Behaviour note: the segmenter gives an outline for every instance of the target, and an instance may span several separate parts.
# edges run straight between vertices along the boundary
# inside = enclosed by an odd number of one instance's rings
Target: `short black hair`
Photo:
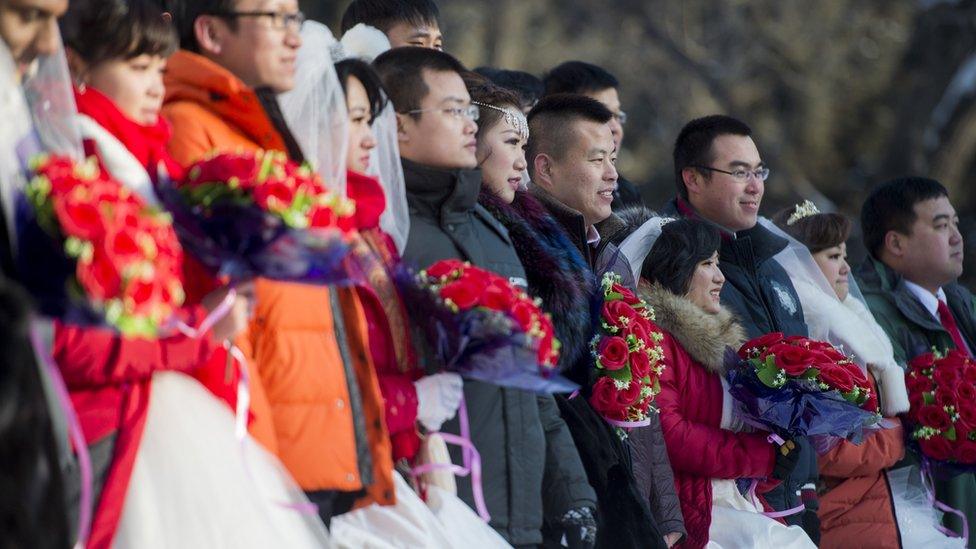
[[[154,0],[164,11],[170,14],[179,38],[179,47],[195,53],[199,53],[199,45],[195,36],[194,25],[196,19],[202,15],[215,15],[235,11],[236,0]],[[236,30],[237,22],[234,18],[227,18],[227,24],[232,30]]]
[[[438,25],[439,11],[437,6],[433,0],[355,0],[348,6],[341,19],[341,33],[345,33],[358,24],[362,23],[376,28],[385,33],[398,23],[404,22],[415,25],[431,24]]]
[[[936,180],[920,177],[904,177],[891,180],[874,189],[863,204],[860,217],[865,245],[869,252],[876,258],[880,258],[880,253],[884,246],[884,240],[889,231],[896,231],[906,235],[911,233],[911,228],[917,218],[914,208],[917,203],[942,197],[948,197],[948,192],[944,186]]]
[[[711,257],[720,248],[721,240],[719,231],[714,227],[704,222],[693,219],[679,219],[663,225],[661,234],[655,242],[643,263],[641,269],[641,276],[649,282],[659,284],[674,294],[682,296],[688,293],[696,269],[699,263]]]
[[[422,101],[430,91],[423,79],[423,71],[442,72],[454,72],[462,76],[467,70],[462,63],[449,54],[442,51],[420,47],[401,47],[388,50],[374,60],[374,66],[397,112],[403,113],[420,108]]]
[[[544,76],[543,80],[545,96],[563,93],[586,94],[598,92],[606,89],[619,87],[619,81],[611,73],[599,66],[581,61],[568,61],[557,66]]]
[[[532,108],[543,95],[544,87],[541,79],[530,73],[522,71],[502,69],[485,66],[474,69],[475,72],[489,79],[496,85],[514,92],[518,95],[520,105],[523,110]]]
[[[573,94],[557,94],[544,97],[527,115],[529,125],[530,135],[526,149],[526,156],[529,166],[530,176],[534,176],[534,160],[538,154],[546,153],[556,158],[561,158],[575,137],[575,133],[567,130],[572,123],[580,120],[601,123],[608,123],[614,115],[603,103],[583,95]]]
[[[165,57],[169,57],[178,47],[176,32],[170,22],[164,18],[159,5],[151,0],[73,0],[66,15],[59,22],[65,45],[73,50],[89,65],[96,65],[112,59],[130,59],[144,54]]]
[[[360,59],[350,58],[341,61],[335,64],[335,70],[345,93],[348,93],[348,82],[350,77],[356,77],[365,88],[370,106],[370,119],[375,120],[385,107],[387,102],[387,98],[379,77],[371,65]]]
[[[673,154],[676,189],[680,197],[687,199],[688,193],[683,181],[682,172],[685,168],[696,166],[707,166],[713,161],[712,144],[715,138],[725,135],[752,136],[752,129],[742,121],[726,115],[711,115],[690,121],[681,130],[675,142]],[[710,171],[701,171],[706,178],[710,177]]]

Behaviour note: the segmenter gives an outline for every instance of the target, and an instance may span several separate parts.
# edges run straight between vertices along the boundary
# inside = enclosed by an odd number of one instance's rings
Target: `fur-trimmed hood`
[[[720,375],[724,374],[724,364],[727,346],[736,351],[745,340],[745,331],[731,312],[723,307],[718,314],[708,314],[685,297],[675,295],[660,285],[642,282],[639,288],[639,295],[653,307],[657,324],[672,335],[692,358],[710,371]]]

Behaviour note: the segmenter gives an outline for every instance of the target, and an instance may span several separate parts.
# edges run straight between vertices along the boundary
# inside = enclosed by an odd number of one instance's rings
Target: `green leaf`
[[[607,374],[613,379],[617,381],[621,381],[628,382],[632,380],[632,374],[630,370],[629,364],[621,369],[615,370],[606,370]]]
[[[819,376],[820,370],[816,368],[809,368],[799,377],[802,379],[815,379]]]
[[[943,433],[943,435],[947,440],[952,441],[956,441],[957,437],[957,433],[955,427],[951,427]]]
[[[776,388],[781,385],[777,379],[780,371],[780,369],[774,366],[770,367],[764,365],[763,367],[756,369],[757,376],[767,387]]]
[[[935,401],[934,392],[924,392],[923,395],[923,400],[926,405],[930,405],[935,403]]]

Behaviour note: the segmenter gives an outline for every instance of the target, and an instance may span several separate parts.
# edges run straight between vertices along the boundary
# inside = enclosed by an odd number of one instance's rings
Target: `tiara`
[[[529,136],[529,130],[526,117],[521,111],[503,108],[488,104],[472,100],[472,104],[482,108],[486,108],[495,110],[503,114],[506,122],[516,131],[520,139],[527,140]]]
[[[809,200],[804,200],[801,204],[797,204],[794,208],[794,211],[786,221],[787,226],[791,226],[800,220],[804,218],[819,214],[821,212],[813,202]]]

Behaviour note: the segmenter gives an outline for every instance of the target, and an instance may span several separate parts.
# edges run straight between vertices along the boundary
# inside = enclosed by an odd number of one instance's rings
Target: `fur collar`
[[[675,295],[658,284],[650,284],[642,282],[639,289],[640,295],[653,307],[657,324],[674,336],[693,359],[712,372],[720,375],[724,374],[724,363],[727,346],[737,350],[745,340],[745,332],[732,313],[724,307],[718,314],[712,315],[705,312],[685,297]]]

